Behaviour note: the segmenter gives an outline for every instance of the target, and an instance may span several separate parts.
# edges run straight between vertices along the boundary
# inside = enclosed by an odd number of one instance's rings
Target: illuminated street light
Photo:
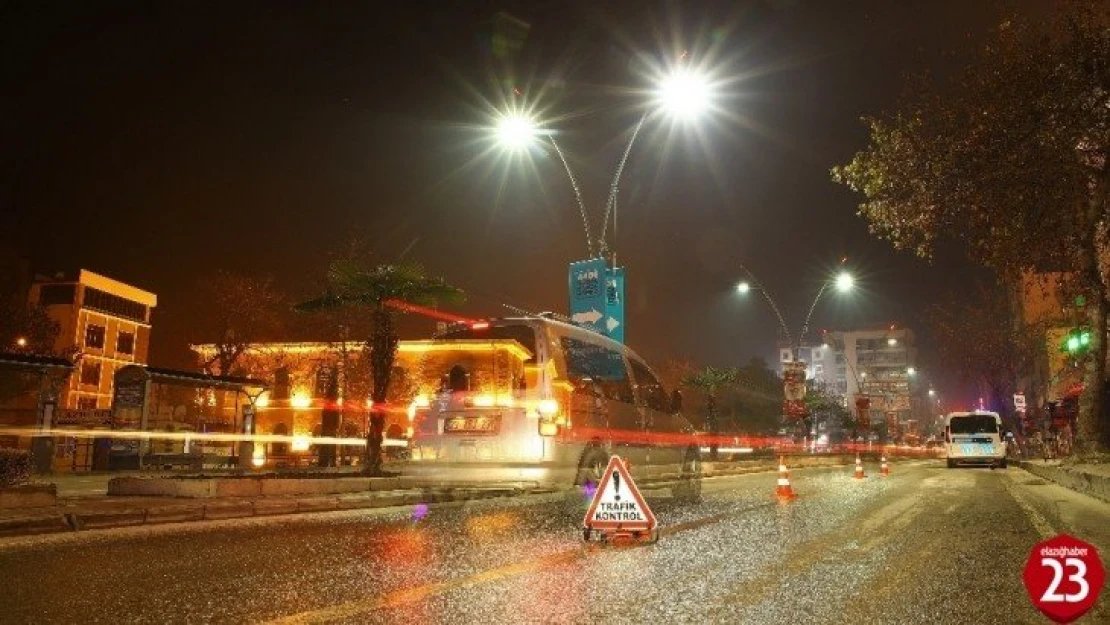
[[[887,339],[887,344],[892,347],[897,345],[898,342],[896,338],[892,337],[891,337]]]
[[[839,292],[846,292],[852,290],[854,283],[854,279],[848,272],[841,272],[836,279],[836,287]]]
[[[535,142],[539,133],[538,126],[533,118],[525,114],[515,112],[506,114],[501,116],[496,126],[496,135],[499,144],[508,149],[516,151],[527,148]]]
[[[656,99],[661,108],[675,117],[685,120],[694,119],[709,107],[712,95],[709,82],[706,76],[697,72],[680,68],[661,81],[656,91]]]
[[[27,339],[24,337],[19,337],[16,341],[16,345],[21,348],[26,347],[27,345]]]
[[[928,395],[931,397],[935,397],[936,393],[935,389],[931,389],[931,387],[928,391]]]
[[[751,287],[750,283],[746,281],[742,281],[736,287],[738,292],[742,294],[746,294],[750,291]]]
[[[913,366],[907,368],[907,375],[912,376],[916,375],[916,371],[915,367],[911,367]]]

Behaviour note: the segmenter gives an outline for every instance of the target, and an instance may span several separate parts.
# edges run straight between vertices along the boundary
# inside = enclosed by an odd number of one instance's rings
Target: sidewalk
[[[1018,466],[1035,475],[1075,491],[1095,497],[1104,501],[1110,502],[1110,465],[1104,464],[1073,464],[1065,465],[1059,460],[1029,460],[1023,459],[1015,461]]]
[[[413,478],[364,478],[375,482],[368,491],[330,495],[274,495],[250,497],[216,497],[194,498],[130,496],[110,496],[106,494],[108,482],[112,478],[131,475],[149,477],[169,474],[128,472],[90,475],[58,475],[51,478],[57,489],[57,505],[48,507],[0,509],[0,537],[4,537],[171,523],[400,506],[474,500],[567,490],[549,486],[522,483],[464,484],[447,485],[430,480],[418,481]],[[777,457],[727,462],[707,462],[703,464],[703,475],[708,478],[777,471]],[[792,469],[852,465],[855,456],[794,456],[787,460]],[[640,481],[645,489],[661,489],[674,485],[681,476],[648,470]],[[353,471],[337,472],[336,477],[357,476]],[[405,488],[385,490],[400,481],[405,482]]]

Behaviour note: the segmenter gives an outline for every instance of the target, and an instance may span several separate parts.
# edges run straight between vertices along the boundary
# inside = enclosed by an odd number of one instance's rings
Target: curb
[[[104,529],[201,521],[302,514],[345,510],[386,508],[407,505],[440,503],[487,499],[533,493],[540,494],[557,492],[550,488],[527,489],[504,487],[471,487],[461,488],[430,488],[383,491],[379,490],[333,496],[289,497],[274,496],[251,499],[211,502],[179,503],[143,508],[85,512],[74,510],[59,512],[44,509],[40,514],[24,517],[0,519],[0,537],[15,537],[50,533],[77,532]]]
[[[1097,475],[1064,467],[1040,464],[1029,460],[1016,460],[1016,464],[1023,469],[1042,478],[1074,491],[1091,496],[1106,502],[1110,502],[1110,476]]]
[[[53,513],[27,517],[6,519],[0,519],[0,537],[24,536],[74,531],[65,516],[59,513]]]

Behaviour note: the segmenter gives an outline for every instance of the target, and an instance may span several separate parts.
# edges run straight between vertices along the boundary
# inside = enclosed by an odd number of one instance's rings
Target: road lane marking
[[[1003,481],[1004,488],[1016,502],[1026,515],[1037,532],[1041,535],[1042,539],[1047,539],[1057,535],[1058,533],[1047,519],[1037,511],[1024,494],[1020,493],[1017,485],[1014,481],[1009,473]]]
[[[371,612],[415,603],[455,590],[501,580],[574,562],[599,553],[604,553],[608,550],[593,543],[484,571],[467,577],[393,591],[377,597],[335,605],[278,618],[268,621],[268,625],[300,625],[349,619]],[[660,530],[660,536],[667,536],[708,526],[745,513],[775,506],[774,502],[753,505],[739,510],[716,514],[669,526]]]

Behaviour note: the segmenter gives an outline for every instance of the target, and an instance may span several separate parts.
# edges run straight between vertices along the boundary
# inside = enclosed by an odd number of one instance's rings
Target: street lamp
[[[736,287],[738,292],[742,294],[746,294],[750,291],[751,287],[750,283],[746,281],[742,281]]]
[[[916,370],[915,367],[910,366],[912,367],[908,367],[906,371],[907,375],[912,377],[916,374]]]
[[[695,118],[710,107],[712,95],[711,85],[704,74],[684,68],[679,68],[661,81],[656,91],[656,101],[661,108],[673,116],[683,120],[690,120]]]
[[[509,150],[518,151],[529,147],[534,144],[538,133],[538,127],[536,121],[528,115],[517,112],[513,112],[501,116],[496,126],[496,131],[498,143]]]
[[[24,337],[18,337],[16,340],[16,345],[21,348],[23,348],[27,346],[27,339]]]
[[[854,279],[848,272],[841,272],[836,279],[836,286],[837,290],[843,293],[851,291],[854,285]]]
[[[930,397],[934,397],[936,396],[936,392],[935,389],[930,388],[929,390],[928,388],[928,394]]]

